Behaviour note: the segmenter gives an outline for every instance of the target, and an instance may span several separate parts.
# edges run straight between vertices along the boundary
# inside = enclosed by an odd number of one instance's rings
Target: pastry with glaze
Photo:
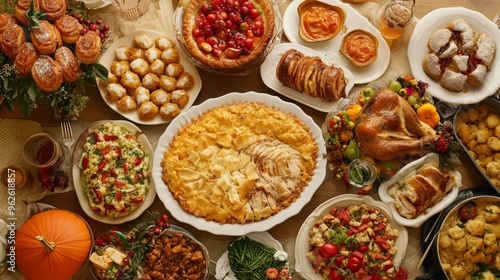
[[[26,13],[28,11],[30,4],[31,0],[18,0],[18,1],[15,7],[14,8],[14,15],[17,20],[23,25],[28,25],[29,20]]]
[[[34,63],[40,55],[31,42],[24,42],[21,46],[17,55],[14,60],[14,65],[20,76],[26,76],[31,73],[31,69]]]
[[[55,27],[49,21],[43,20],[39,20],[39,28],[32,28],[30,32],[31,41],[37,50],[42,54],[50,54],[54,53],[57,48],[62,45],[62,41],[59,30]]]
[[[82,36],[76,41],[75,48],[75,54],[78,59],[84,64],[91,64],[96,62],[99,58],[101,54],[102,41],[100,37],[97,33],[93,32],[88,32]]]
[[[55,61],[59,64],[63,72],[63,78],[65,82],[74,82],[80,78],[82,74],[82,70],[76,58],[71,50],[67,46],[63,46],[58,48],[54,54]]]
[[[58,29],[61,35],[62,40],[66,43],[70,44],[74,44],[79,38],[83,29],[83,27],[78,20],[74,17],[67,15],[65,15],[57,20],[55,23],[56,28]]]
[[[44,12],[49,21],[54,22],[66,14],[66,1],[64,0],[35,0],[33,1],[35,10],[42,11]]]
[[[11,24],[3,31],[0,44],[2,52],[7,56],[11,58],[15,58],[22,44],[26,41],[26,37],[24,31],[22,27],[16,24]]]
[[[34,63],[31,70],[32,77],[34,81],[41,90],[45,92],[51,92],[59,89],[63,82],[63,76],[62,71],[58,63],[55,62],[50,56],[46,55],[41,55]]]

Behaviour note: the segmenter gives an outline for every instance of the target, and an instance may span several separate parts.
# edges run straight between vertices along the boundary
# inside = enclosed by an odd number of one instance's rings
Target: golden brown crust
[[[16,24],[10,24],[5,30],[2,34],[1,47],[2,52],[10,58],[14,58],[17,54],[22,44],[26,41],[26,37],[24,31],[22,27]]]
[[[34,6],[35,10],[42,11],[46,14],[48,20],[53,22],[65,15],[66,11],[66,1],[64,0],[34,0]]]
[[[45,55],[41,55],[34,63],[31,70],[32,77],[34,81],[41,90],[47,92],[51,92],[58,89],[62,85],[63,79],[63,75],[59,64],[54,61],[50,56]]]
[[[196,41],[193,37],[192,32],[195,27],[195,18],[200,8],[208,0],[193,0],[188,5],[185,10],[182,23],[183,37],[186,47],[190,54],[192,55],[203,64],[214,70],[236,70],[248,68],[264,53],[270,41],[274,35],[275,24],[274,11],[272,6],[268,0],[253,0],[252,2],[258,5],[262,12],[261,14],[264,20],[265,28],[257,46],[247,55],[242,55],[235,59],[223,56],[217,57],[211,54],[207,54],[201,51]]]
[[[75,49],[75,54],[78,59],[84,64],[91,64],[95,62],[99,59],[101,52],[101,48],[102,44],[101,39],[95,32],[89,32],[79,38],[76,42]]]
[[[55,60],[61,68],[63,73],[63,78],[65,82],[73,82],[79,79],[82,73],[82,71],[78,62],[72,51],[66,46],[62,46],[56,50],[54,56]]]
[[[39,28],[32,28],[30,32],[31,41],[37,50],[42,54],[50,54],[54,53],[58,46],[62,46],[62,40],[59,31],[49,22],[45,20],[39,20]]]
[[[28,18],[26,14],[27,10],[29,9],[30,1],[31,0],[19,0],[15,7],[14,8],[14,15],[19,22],[23,25],[28,25]]]
[[[16,23],[16,19],[13,15],[5,13],[0,13],[0,34],[3,33],[9,24],[14,24]]]
[[[83,27],[76,18],[68,15],[66,15],[56,20],[55,25],[56,27],[59,31],[61,35],[62,40],[66,43],[70,44],[74,44],[79,38],[81,34]]]
[[[35,48],[31,42],[26,42],[21,45],[21,46],[18,53],[15,58],[14,62],[14,66],[21,76],[25,76],[31,73],[31,69],[33,65],[34,62],[38,59],[39,55],[38,51]]]
[[[198,217],[223,224],[239,223],[244,224],[266,219],[289,207],[300,196],[311,180],[316,166],[318,147],[308,128],[297,116],[260,102],[234,102],[211,109],[192,121],[178,132],[173,141],[164,153],[161,163],[163,169],[162,178],[183,210]]]

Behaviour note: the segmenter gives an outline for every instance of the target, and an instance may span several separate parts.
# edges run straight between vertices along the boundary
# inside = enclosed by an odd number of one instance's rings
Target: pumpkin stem
[[[51,252],[55,250],[56,243],[48,241],[42,236],[36,236],[36,239],[41,242],[44,246],[46,252]]]

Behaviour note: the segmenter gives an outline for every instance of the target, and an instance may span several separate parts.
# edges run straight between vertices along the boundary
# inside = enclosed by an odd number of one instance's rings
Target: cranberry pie
[[[187,6],[182,20],[183,38],[188,52],[202,64],[215,71],[236,70],[246,69],[254,65],[265,51],[274,34],[275,22],[273,7],[268,0],[247,0],[243,1],[229,0],[192,0]]]

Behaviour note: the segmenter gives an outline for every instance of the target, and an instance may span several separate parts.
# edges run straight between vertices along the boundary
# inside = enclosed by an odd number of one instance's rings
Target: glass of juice
[[[381,16],[380,14],[378,30],[382,33],[383,37],[389,40],[393,40],[398,38],[404,33],[405,27],[409,25],[413,18],[415,0],[391,0],[383,6]]]
[[[350,184],[355,187],[359,187],[360,188],[372,184],[375,180],[377,175],[376,168],[373,164],[366,160],[360,159],[356,159],[351,162],[348,167],[347,173],[347,179]]]
[[[43,133],[37,133],[29,138],[25,143],[23,147],[23,156],[27,163],[37,168],[43,172],[50,172],[54,170],[62,161],[63,154],[62,152],[61,145],[53,138],[49,134]]]

